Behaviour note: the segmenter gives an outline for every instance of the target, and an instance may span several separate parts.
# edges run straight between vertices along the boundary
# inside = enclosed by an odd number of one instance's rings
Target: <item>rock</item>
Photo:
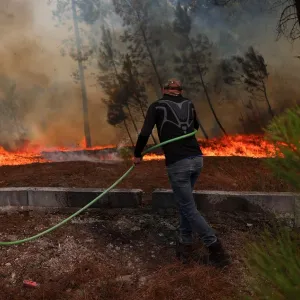
[[[136,226],[134,226],[131,230],[135,232],[138,231],[142,230],[141,229],[140,227]]]
[[[6,263],[5,266],[11,266],[11,263]]]
[[[151,279],[153,275],[148,275],[146,276],[140,276],[138,283],[139,288],[140,287],[144,285],[151,280]]]
[[[123,216],[124,217],[122,217],[117,221],[115,225],[117,226],[119,230],[124,231],[131,229],[136,225],[132,222],[133,221],[127,219],[127,218]]]
[[[161,224],[163,225],[168,229],[174,231],[176,230],[176,227],[169,223],[165,221],[162,221]]]
[[[95,240],[92,238],[88,238],[90,239],[86,239],[85,242],[88,243],[94,243]]]
[[[116,280],[117,282],[130,283],[133,281],[134,277],[133,275],[123,275],[125,276],[120,276],[116,278]]]
[[[141,286],[145,285],[146,281],[147,281],[147,277],[143,276],[139,278],[139,287],[141,287]]]
[[[14,284],[16,281],[16,274],[14,271],[11,275],[11,282]]]

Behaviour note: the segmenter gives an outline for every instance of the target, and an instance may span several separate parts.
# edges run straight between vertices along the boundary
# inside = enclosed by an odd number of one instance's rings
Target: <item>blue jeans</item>
[[[179,208],[180,220],[180,232],[179,239],[182,244],[190,244],[194,241],[192,237],[193,232],[197,233],[199,237],[207,248],[217,240],[214,230],[210,227],[198,210],[193,196],[193,189],[203,167],[203,157],[197,156],[198,157],[187,158],[176,162],[168,166],[167,167],[167,171],[176,202]]]

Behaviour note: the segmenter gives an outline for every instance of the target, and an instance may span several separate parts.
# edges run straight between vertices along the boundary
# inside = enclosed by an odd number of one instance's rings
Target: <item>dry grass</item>
[[[222,299],[234,299],[236,292],[233,285],[230,284],[229,280],[230,276],[226,272],[222,272],[216,269],[202,266],[192,266],[188,268],[178,264],[164,267],[157,271],[153,278],[145,286],[134,293],[132,299],[151,300],[157,300],[166,299],[179,300],[184,299],[188,300],[203,299],[209,300]]]
[[[112,279],[116,277],[117,270],[109,267],[110,266],[97,262],[92,263],[90,262],[83,262],[76,268],[73,271],[66,274],[61,274],[57,276],[51,276],[51,279],[47,278],[46,272],[41,273],[38,283],[41,285],[37,288],[18,288],[5,286],[4,284],[0,283],[0,296],[1,300],[28,300],[32,299],[39,300],[70,300],[93,299],[122,299],[120,297],[121,291],[112,284],[111,285]],[[37,274],[34,274],[34,278],[37,278]]]
[[[16,289],[0,283],[0,294],[1,300],[55,300],[139,300],[180,300],[184,299],[188,300],[203,299],[209,300],[226,299],[236,299],[236,292],[234,286],[229,282],[232,277],[224,272],[211,268],[200,266],[195,266],[185,267],[178,264],[165,266],[152,275],[145,284],[138,288],[138,282],[133,276],[131,281],[122,281],[116,280],[118,273],[120,276],[120,270],[98,265],[88,262],[82,264],[69,274],[52,278],[50,282],[41,283],[40,287],[35,289],[25,288]]]
[[[95,223],[71,223],[52,233],[34,242],[8,248],[0,248],[0,300],[7,300],[122,300],[150,300],[205,299],[209,300],[230,299],[235,299],[239,290],[247,290],[247,284],[244,277],[244,268],[240,260],[240,251],[244,244],[252,235],[247,226],[243,227],[239,217],[224,215],[209,217],[214,226],[220,233],[235,262],[228,270],[222,272],[216,269],[203,266],[191,266],[187,267],[175,262],[174,251],[170,245],[175,233],[166,227],[166,223],[175,224],[176,216],[163,216],[151,215],[149,211],[144,212],[136,210],[130,212],[104,211],[100,214],[86,214],[81,220],[93,220]],[[55,224],[66,216],[34,213],[27,215],[15,213],[11,215],[0,215],[0,223],[2,230],[0,234],[1,240],[9,240],[29,235],[44,228]],[[24,279],[36,281],[41,285],[36,289],[24,288],[22,284]],[[148,222],[146,228],[141,228],[139,232],[128,231],[129,225],[133,228],[139,226],[140,221]],[[160,233],[164,234],[167,239],[161,239]]]

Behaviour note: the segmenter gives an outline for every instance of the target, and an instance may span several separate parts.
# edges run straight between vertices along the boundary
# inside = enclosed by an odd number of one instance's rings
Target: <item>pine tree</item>
[[[162,39],[163,33],[167,27],[161,22],[162,18],[157,19],[157,12],[155,9],[159,8],[159,2],[154,2],[150,0],[113,0],[116,13],[123,19],[123,24],[126,29],[122,37],[122,41],[127,44],[130,55],[135,65],[139,66],[140,73],[147,82],[152,84],[156,87],[158,86],[161,90],[163,86],[162,70],[165,63],[162,58],[164,55],[166,48],[164,45],[165,40]]]
[[[292,230],[279,224],[270,229],[266,229],[257,237],[257,241],[248,245],[246,248],[246,256],[245,261],[252,279],[249,283],[252,293],[251,297],[247,296],[242,298],[251,300],[255,299],[260,300],[266,300],[270,299],[275,300],[282,300],[280,299],[292,300],[300,298],[300,292],[299,288],[300,284],[300,266],[299,235],[295,234]]]
[[[274,228],[268,229],[259,236],[257,242],[251,244],[247,247],[246,258],[246,262],[253,278],[253,282],[250,283],[254,294],[248,299],[289,299],[291,300],[300,298],[300,265],[299,234],[295,234],[292,230],[280,224]],[[267,163],[275,173],[294,187],[296,191],[300,192],[300,106],[296,106],[295,108],[291,108],[281,115],[274,118],[265,130],[266,134],[266,139],[274,145],[276,152],[275,158],[268,159]],[[295,215],[295,225],[299,228],[300,220]]]
[[[175,66],[174,70],[179,74],[181,78],[183,78],[182,82],[184,86],[184,91],[188,98],[194,92],[199,91],[198,87],[199,85],[197,81],[195,81],[192,73],[189,67],[189,61],[187,56],[184,52],[183,54],[183,49],[182,52],[174,55],[174,60]],[[207,133],[200,120],[199,121],[199,126],[205,138],[207,139],[209,138]]]
[[[253,47],[249,47],[248,51],[246,52],[244,56],[234,56],[230,59],[222,61],[222,69],[225,83],[231,85],[240,84],[244,85],[246,90],[251,94],[257,98],[263,98],[266,102],[270,116],[274,118],[274,113],[270,103],[267,91],[267,87],[266,82],[268,78],[269,74],[267,70],[267,66],[262,55],[257,52]]]
[[[145,111],[148,106],[148,97],[147,97],[145,85],[139,81],[139,75],[131,60],[129,55],[127,53],[124,60],[122,73],[120,75],[120,80],[125,87],[129,96],[129,100],[132,105],[137,108],[142,114],[144,120],[146,118]],[[152,133],[151,136],[155,144],[158,144]]]
[[[265,129],[267,139],[272,142],[276,150],[276,158],[266,160],[268,164],[275,173],[295,187],[300,192],[300,106],[296,106],[295,108],[286,109],[285,113],[274,118],[272,122]]]
[[[0,124],[1,140],[0,145],[7,150],[15,150],[23,146],[26,136],[26,130],[24,124],[25,118],[25,112],[24,101],[20,101],[20,94],[17,93],[17,86],[16,82],[10,79],[5,76],[1,75],[0,78],[0,89],[2,96],[0,99],[0,111],[1,115],[0,120]]]
[[[59,25],[67,25],[68,22],[72,22],[73,25],[68,24],[69,28],[69,31],[74,31],[74,36],[75,40],[71,39],[64,40],[64,46],[71,46],[70,53],[71,57],[78,63],[78,70],[72,74],[75,81],[79,81],[81,86],[84,129],[86,147],[91,147],[92,145],[89,122],[88,99],[85,78],[85,66],[92,53],[92,51],[89,46],[84,49],[79,25],[80,21],[90,25],[96,21],[103,12],[101,0],[48,0],[48,4],[53,4],[55,2],[56,8],[53,12],[53,17],[57,20]],[[62,54],[66,53],[64,47],[62,50]]]
[[[134,127],[137,135],[138,135],[138,129],[132,111],[130,97],[131,99],[126,83],[123,79],[121,75],[122,68],[122,64],[124,59],[120,51],[115,48],[114,43],[114,38],[112,35],[110,30],[103,25],[102,28],[102,40],[99,46],[98,66],[102,74],[98,76],[98,81],[104,92],[109,95],[111,91],[111,85],[119,86],[118,88],[120,95],[118,99],[119,103],[123,108],[126,107],[130,118],[130,120]]]
[[[300,0],[278,0],[279,4],[282,4],[282,10],[277,26],[278,37],[282,36],[282,35],[286,37],[291,41],[293,41],[300,38]]]
[[[206,36],[202,34],[198,34],[196,37],[192,37],[191,33],[192,27],[192,20],[187,8],[178,3],[176,8],[175,15],[175,19],[173,25],[174,30],[181,38],[179,48],[179,50],[181,46],[183,54],[177,57],[177,61],[183,65],[187,65],[191,67],[192,71],[188,72],[185,66],[184,71],[186,76],[190,76],[187,79],[190,85],[196,86],[195,75],[199,78],[201,85],[204,91],[205,96],[211,110],[218,125],[226,136],[226,132],[215,112],[208,90],[207,84],[205,82],[205,76],[208,71],[209,64],[211,63],[211,44]],[[183,49],[187,47],[188,51]]]
[[[106,104],[107,108],[107,123],[113,126],[119,126],[122,124],[126,130],[127,133],[133,147],[134,147],[134,142],[130,133],[130,131],[127,122],[127,117],[124,111],[122,103],[120,100],[120,88],[118,85],[113,87],[112,88],[108,95],[109,96],[109,100],[102,99],[104,100],[102,101]]]

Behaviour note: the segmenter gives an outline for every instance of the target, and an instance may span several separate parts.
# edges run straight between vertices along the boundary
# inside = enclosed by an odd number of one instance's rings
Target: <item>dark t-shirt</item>
[[[199,128],[199,123],[197,117],[195,108],[191,100],[183,97],[181,95],[177,96],[164,95],[163,98],[156,101],[149,106],[144,123],[138,138],[134,153],[135,157],[141,157],[141,154],[148,141],[150,135],[155,125],[156,125],[160,142],[162,142],[190,133]],[[166,166],[184,158],[201,155],[203,155],[195,136],[192,136],[166,145],[162,147],[166,160]]]

